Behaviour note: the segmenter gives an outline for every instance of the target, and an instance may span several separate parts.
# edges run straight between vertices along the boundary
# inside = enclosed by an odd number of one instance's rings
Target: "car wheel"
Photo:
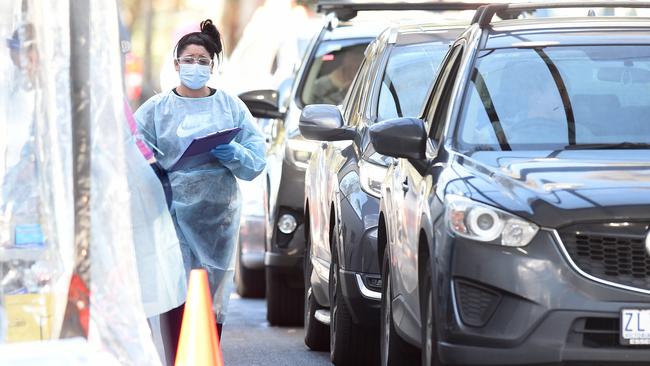
[[[236,291],[241,297],[248,298],[263,298],[265,294],[265,273],[263,269],[249,269],[244,266],[241,260],[241,244],[238,250],[236,261],[235,273]]]
[[[408,366],[418,364],[418,356],[417,349],[403,340],[397,333],[393,322],[392,305],[392,289],[390,273],[390,262],[388,249],[388,245],[385,250],[382,268],[382,292],[381,315],[380,331],[381,339],[380,350],[382,366]]]
[[[311,277],[313,270],[310,256],[311,240],[309,236],[306,249],[304,264],[304,279],[305,283],[304,300],[304,316],[305,338],[305,343],[311,350],[318,351],[327,351],[329,348],[329,327],[315,319],[315,312],[324,308],[318,304],[312,293],[311,288]]]
[[[424,288],[422,292],[422,304],[421,308],[422,320],[422,338],[423,342],[422,351],[422,365],[425,366],[445,366],[440,360],[437,350],[437,336],[434,317],[434,311],[433,306],[434,302],[432,281],[431,276],[431,269],[430,265],[427,265],[423,283]]]
[[[329,283],[330,307],[331,320],[330,327],[330,357],[333,364],[338,366],[353,365],[372,365],[377,363],[379,354],[378,349],[379,343],[377,331],[355,324],[342,293],[341,282],[339,276],[339,263],[337,249],[337,235],[334,234],[333,241],[332,258],[330,266]]]
[[[302,325],[303,319],[303,298],[304,296],[303,289],[290,286],[286,277],[281,271],[272,267],[266,267],[266,288],[267,310],[267,319],[272,326],[298,326]]]

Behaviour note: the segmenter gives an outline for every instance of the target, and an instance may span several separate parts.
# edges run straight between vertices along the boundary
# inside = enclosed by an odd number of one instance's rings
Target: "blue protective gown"
[[[194,168],[169,172],[173,198],[170,210],[178,233],[186,273],[195,268],[203,268],[207,270],[213,302],[213,309],[218,323],[224,322],[233,281],[235,252],[238,240],[241,200],[239,188],[235,177],[245,180],[252,180],[265,168],[265,140],[249,111],[241,100],[218,89],[215,94],[202,98],[187,98],[179,96],[172,91],[154,96],[138,109],[135,115],[143,139],[155,146],[155,157],[164,169],[169,169],[195,137],[200,137],[222,130],[237,127],[242,129],[232,143],[238,145],[234,158],[230,161],[220,161],[216,158],[210,162]]]

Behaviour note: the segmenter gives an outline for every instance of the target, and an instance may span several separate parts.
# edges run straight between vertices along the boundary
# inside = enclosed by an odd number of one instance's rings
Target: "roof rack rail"
[[[650,8],[650,2],[646,1],[621,1],[612,0],[608,1],[553,1],[534,3],[507,3],[491,4],[479,7],[475,14],[471,24],[478,24],[482,29],[487,27],[492,23],[492,18],[496,15],[503,19],[514,19],[518,16],[523,13],[541,9],[578,8],[635,8],[639,9],[646,8]]]
[[[370,1],[348,0],[324,0],[317,3],[317,12],[326,13],[335,13],[337,18],[344,21],[352,19],[356,16],[359,11],[403,11],[412,10],[435,11],[450,11],[475,10],[481,6],[487,5],[487,3],[452,1],[417,1]]]

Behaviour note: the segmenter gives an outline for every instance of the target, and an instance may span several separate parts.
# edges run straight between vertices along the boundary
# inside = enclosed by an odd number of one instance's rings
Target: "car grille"
[[[577,343],[584,347],[593,348],[617,348],[621,347],[619,339],[620,334],[619,325],[619,318],[590,317],[586,318],[577,319],[572,326],[569,343]]]
[[[620,341],[620,319],[617,315],[616,317],[589,317],[576,319],[571,327],[567,341],[567,344],[572,346],[590,348],[609,348],[630,349],[630,346],[622,345]],[[650,347],[646,346],[634,346],[635,349],[642,348],[646,349]]]
[[[573,262],[584,272],[597,278],[618,284],[645,290],[650,290],[650,257],[645,246],[645,240],[648,230],[648,225],[644,223],[604,223],[600,224],[590,224],[574,225],[560,230],[559,234],[566,249]]]

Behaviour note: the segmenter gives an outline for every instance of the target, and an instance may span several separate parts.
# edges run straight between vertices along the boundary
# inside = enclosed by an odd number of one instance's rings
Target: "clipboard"
[[[207,163],[214,160],[214,156],[210,152],[211,150],[220,145],[227,144],[233,140],[241,130],[241,128],[233,128],[220,131],[201,137],[193,139],[193,140],[178,159],[173,163],[169,170],[172,171],[191,168]]]

